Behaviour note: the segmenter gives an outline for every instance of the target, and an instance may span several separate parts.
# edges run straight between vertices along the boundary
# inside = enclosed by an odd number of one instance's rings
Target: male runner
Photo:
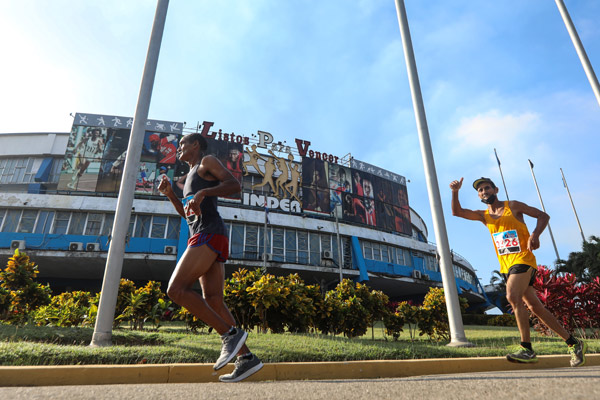
[[[215,156],[205,154],[207,146],[206,140],[199,134],[195,133],[184,136],[181,140],[177,152],[179,160],[187,163],[190,167],[183,191],[186,202],[185,207],[175,195],[167,177],[163,178],[158,188],[160,192],[167,196],[181,216],[187,219],[190,231],[188,246],[178,263],[171,277],[167,291],[168,296],[217,331],[221,336],[223,342],[220,356],[214,366],[215,371],[222,368],[238,354],[233,373],[218,377],[222,382],[236,382],[244,379],[261,369],[263,365],[257,356],[251,353],[245,343],[248,334],[236,326],[235,320],[223,300],[224,280],[224,263],[229,256],[228,240],[225,226],[217,210],[217,197],[230,195],[241,192],[240,184]],[[202,291],[202,296],[191,288],[199,278]]]
[[[537,264],[533,251],[539,247],[539,237],[547,225],[550,217],[545,212],[518,201],[499,201],[497,197],[498,189],[490,179],[483,177],[474,181],[473,186],[482,202],[488,206],[486,210],[470,210],[461,207],[458,196],[464,178],[450,182],[452,192],[452,214],[469,220],[479,221],[486,225],[493,238],[501,268],[500,272],[507,275],[506,293],[507,299],[512,306],[521,338],[521,346],[517,352],[507,355],[508,362],[533,363],[538,361],[530,341],[529,317],[525,305],[547,326],[565,340],[571,355],[570,366],[575,367],[585,365],[586,343],[573,337],[544,306],[540,301],[533,286]],[[527,215],[537,220],[536,226],[530,235],[522,215]]]

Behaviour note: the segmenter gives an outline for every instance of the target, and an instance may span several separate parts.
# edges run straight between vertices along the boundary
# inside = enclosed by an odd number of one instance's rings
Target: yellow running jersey
[[[510,267],[517,264],[525,264],[537,269],[537,263],[534,254],[526,248],[530,236],[527,226],[515,217],[508,205],[508,201],[505,201],[503,214],[498,218],[491,217],[487,209],[484,214],[486,225],[490,232],[495,245],[500,265],[500,273],[507,274]]]

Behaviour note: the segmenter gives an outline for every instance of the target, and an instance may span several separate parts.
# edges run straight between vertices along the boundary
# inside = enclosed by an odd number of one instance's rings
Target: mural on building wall
[[[367,163],[352,158],[349,167],[338,163],[340,157],[310,150],[310,142],[296,139],[300,159],[296,161],[289,146],[273,143],[269,149],[263,142],[269,133],[258,131],[258,144],[249,144],[249,137],[209,130],[213,123],[204,122],[202,134],[208,140],[208,154],[214,154],[242,185],[242,193],[227,199],[251,206],[277,208],[289,212],[307,212],[336,217],[344,221],[363,224],[389,231],[411,234],[410,215],[405,178]],[[133,122],[132,118],[77,113],[68,143],[57,190],[117,193],[120,186],[129,139]],[[158,184],[164,175],[168,177],[176,194],[181,197],[189,167],[176,159],[176,150],[183,133],[183,123],[148,120],[137,173],[135,193],[158,196]]]
[[[125,117],[76,113],[58,184],[58,190],[67,190],[106,193],[118,192],[122,176],[133,119]],[[164,174],[173,179],[176,167],[176,150],[178,141],[182,134],[183,123],[175,122],[148,120],[136,181],[135,192],[141,194],[159,195],[156,187]]]

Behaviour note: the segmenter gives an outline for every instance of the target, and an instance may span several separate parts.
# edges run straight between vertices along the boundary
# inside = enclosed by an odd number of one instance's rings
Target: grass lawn
[[[204,331],[195,334],[186,331],[182,325],[176,324],[161,327],[159,331],[133,331],[126,328],[115,329],[112,334],[113,346],[93,349],[88,346],[92,338],[93,328],[67,328],[27,326],[22,327],[0,324],[0,365],[47,365],[167,363],[213,363],[218,357],[221,343],[218,334]],[[518,330],[514,327],[465,326],[466,337],[476,347],[464,348],[448,347],[446,342],[432,342],[423,337],[417,337],[412,342],[407,327],[397,342],[384,335],[382,327],[376,327],[361,338],[348,339],[342,336],[329,336],[318,334],[277,334],[250,332],[247,344],[265,362],[294,362],[440,358],[502,356],[519,345]],[[567,354],[566,344],[559,337],[543,337],[532,330],[532,344],[538,355],[557,354]],[[600,349],[600,339],[587,340],[589,353],[597,353]]]

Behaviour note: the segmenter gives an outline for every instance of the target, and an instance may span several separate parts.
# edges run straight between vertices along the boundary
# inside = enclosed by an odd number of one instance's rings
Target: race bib
[[[197,216],[189,206],[188,207],[188,202],[192,199],[193,199],[194,195],[190,195],[184,198],[183,198],[182,202],[184,207],[184,210],[188,224],[192,224],[193,223],[197,220]]]
[[[521,252],[521,248],[518,236],[516,230],[508,230],[510,231],[499,232],[493,234],[493,238],[497,249],[498,255],[512,254]]]

